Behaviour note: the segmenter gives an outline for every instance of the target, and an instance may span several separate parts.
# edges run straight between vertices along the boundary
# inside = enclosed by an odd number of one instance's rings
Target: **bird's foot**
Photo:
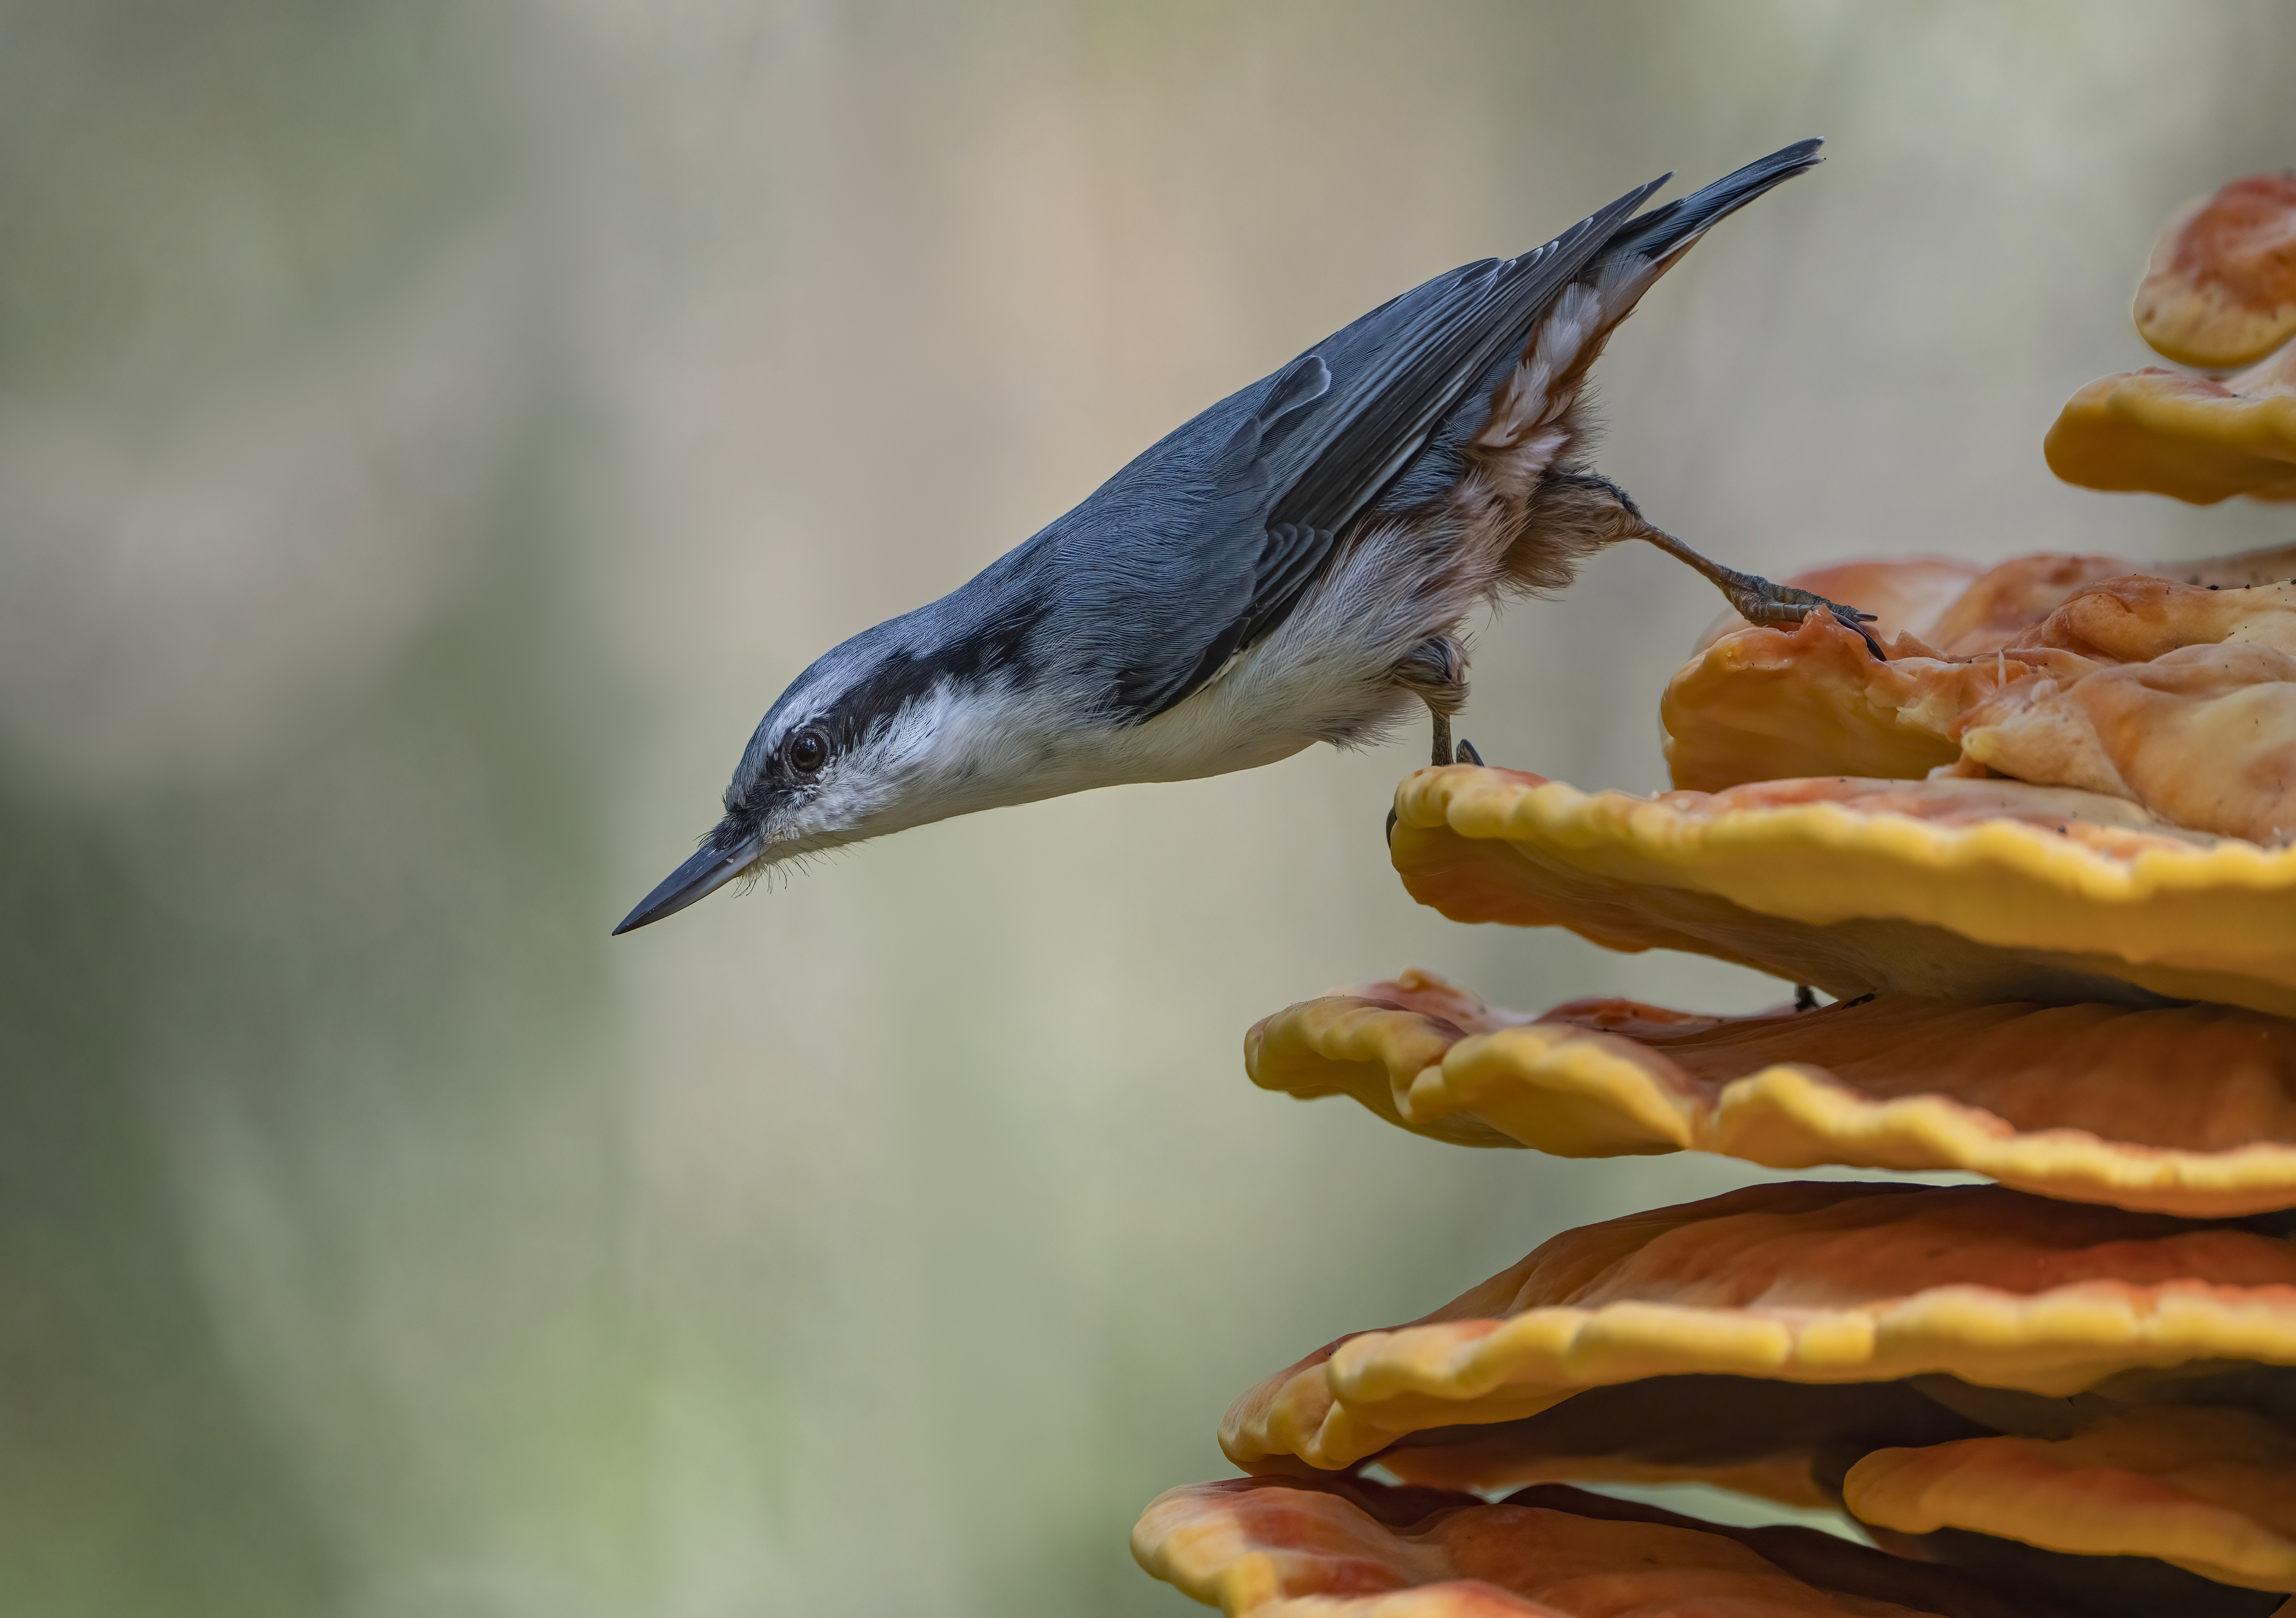
[[[1838,623],[1860,636],[1876,660],[1887,660],[1880,644],[1864,625],[1874,621],[1877,617],[1795,587],[1781,585],[1757,576],[1736,574],[1727,581],[1718,581],[1731,607],[1750,623],[1762,626],[1792,626],[1802,624],[1812,612],[1822,610],[1830,613]]]
[[[1454,759],[1456,764],[1470,764],[1480,767],[1484,762],[1479,752],[1469,740],[1463,739],[1457,742]]]
[[[1863,625],[1876,617],[1798,588],[1777,584],[1761,576],[1740,572],[1708,559],[1675,536],[1637,518],[1632,534],[1690,566],[1720,590],[1734,609],[1749,622],[1760,626],[1789,626],[1800,625],[1814,611],[1824,610],[1861,637],[1875,659],[1887,660],[1879,642]]]

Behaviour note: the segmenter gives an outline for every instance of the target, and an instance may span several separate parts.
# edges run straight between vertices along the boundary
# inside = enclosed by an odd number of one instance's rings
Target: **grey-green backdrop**
[[[607,927],[692,846],[757,715],[829,642],[958,584],[1177,421],[1434,270],[1529,245],[1660,169],[1696,183],[1807,133],[1832,137],[1826,167],[1726,226],[1652,296],[1603,369],[1611,469],[1671,528],[1762,571],[1861,551],[2204,552],[2291,537],[2288,515],[2071,492],[2046,474],[2038,438],[2072,387],[2142,362],[2127,294],[2167,209],[2235,173],[2296,161],[2296,14],[2284,4],[1119,4],[1113,0],[0,0],[0,1611],[37,1618],[644,1618],[1179,1613],[1125,1554],[1136,1510],[1164,1486],[1223,1471],[1211,1430],[1234,1392],[1338,1332],[1419,1313],[1566,1224],[1724,1189],[1742,1172],[1702,1157],[1582,1164],[1450,1149],[1249,1087],[1237,1056],[1245,1026],[1292,999],[1421,962],[1522,1006],[1603,990],[1726,1010],[1769,1002],[1781,985],[1702,960],[1607,956],[1569,937],[1448,927],[1404,900],[1377,841],[1387,794],[1420,745],[1042,805],[922,830],[610,945]],[[1466,733],[1490,756],[1594,785],[1658,786],[1655,695],[1715,602],[1654,554],[1614,554],[1570,596],[1483,629]]]

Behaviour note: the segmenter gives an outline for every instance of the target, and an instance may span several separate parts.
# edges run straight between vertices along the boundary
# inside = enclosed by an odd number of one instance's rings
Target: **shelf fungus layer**
[[[2239,1216],[2296,1205],[2296,1022],[2228,1007],[1952,1002],[1898,993],[1799,1013],[1707,1017],[1616,999],[1576,1001],[1534,1017],[1497,1009],[1426,972],[1408,972],[1398,979],[1297,1004],[1256,1025],[1245,1039],[1247,1069],[1257,1084],[1305,1099],[1344,1093],[1401,1128],[1464,1145],[1526,1147],[1565,1156],[1607,1156],[1700,1149],[1784,1170],[1826,1164],[1896,1170],[1968,1172],[2044,1196],[2197,1217]]]
[[[1391,858],[1412,895],[1457,921],[1563,926],[1610,948],[1676,948],[1726,958],[1845,999],[1892,992],[1956,1000],[2150,1005],[2197,999],[2296,1016],[2296,851],[2179,829],[2120,797],[2005,780],[1820,778],[1756,782],[1714,793],[1593,794],[1527,772],[1457,764],[1414,773],[1398,789]]]
[[[2265,1591],[2296,1593],[2296,1430],[2255,1410],[2204,1406],[2152,1406],[2115,1412],[2087,1421],[2065,1437],[1988,1436],[1871,1451],[1849,1468],[1843,1490],[1847,1508],[1863,1524],[1918,1537],[1954,1529],[2019,1541],[2046,1550],[2087,1557],[2142,1557],[2158,1559],[2213,1581]]]
[[[2252,364],[2296,334],[2296,174],[2260,174],[2238,179],[2179,208],[2160,237],[2136,294],[2133,312],[2139,332],[2154,349],[2178,364],[2213,370]]]
[[[1937,772],[2069,788],[2122,799],[2166,825],[2276,846],[2296,838],[2296,584],[2284,580],[2234,587],[2127,573],[2087,582],[2040,617],[2005,634],[1992,630],[1950,652],[1901,633],[1882,662],[1871,658],[1862,640],[1828,618],[1813,617],[1793,631],[1745,628],[1712,641],[1673,678],[1660,704],[1671,773],[1677,788],[1711,791],[1754,781],[1833,774],[1915,780]],[[2285,568],[2292,560],[2283,551],[2265,554]]]
[[[2263,1379],[2226,1403],[2286,1396],[2296,1354],[2296,1245],[2257,1226],[2196,1222],[2038,1197],[2001,1188],[1789,1181],[1570,1230],[1418,1322],[1345,1337],[1266,1380],[1231,1406],[1220,1433],[1224,1451],[1246,1471],[1347,1470],[1374,1458],[1402,1473],[1415,1434],[1429,1448],[1475,1438],[1443,1430],[1528,1420],[1591,1390],[1664,1377],[1721,1377],[1817,1385],[1913,1382],[1916,1391],[1988,1429],[2012,1430],[2071,1398],[2154,1403],[2185,1396],[2209,1377]]]
[[[2296,499],[2296,344],[2291,344],[2249,369],[2221,379],[2150,367],[2097,379],[2075,391],[2044,438],[2044,454],[2052,471],[2067,483],[2105,491],[2159,493],[2192,503],[2210,504],[2237,495],[2275,501]]]
[[[1145,1570],[1233,1618],[1620,1618],[1625,1614],[1746,1618],[2041,1618],[2052,1610],[2008,1598],[1966,1574],[1901,1558],[1804,1527],[1727,1528],[1570,1488],[1547,1484],[1490,1504],[1468,1495],[1346,1480],[1238,1479],[1176,1488],[1152,1503],[1133,1532],[1133,1553]]]

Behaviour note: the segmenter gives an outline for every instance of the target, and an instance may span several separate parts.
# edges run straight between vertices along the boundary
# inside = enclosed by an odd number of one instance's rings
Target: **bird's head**
[[[741,877],[758,875],[778,863],[1011,800],[1017,783],[1029,780],[1031,753],[1021,636],[1026,623],[947,640],[921,632],[914,613],[856,636],[813,664],[773,704],[753,733],[724,796],[724,814],[693,854],[667,878],[613,930],[619,935],[675,913]]]

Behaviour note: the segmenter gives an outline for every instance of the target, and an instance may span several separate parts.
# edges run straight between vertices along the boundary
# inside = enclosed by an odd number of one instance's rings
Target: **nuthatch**
[[[1587,555],[1622,538],[1652,542],[1702,573],[1750,621],[1788,625],[1822,609],[1858,630],[1853,609],[1712,563],[1644,520],[1625,493],[1572,458],[1583,433],[1580,392],[1608,337],[1650,286],[1717,221],[1819,161],[1814,138],[1785,148],[1683,200],[1636,215],[1668,176],[1635,190],[1532,252],[1446,273],[1374,310],[1263,380],[1214,405],[1136,457],[1084,502],[946,597],[850,638],[808,667],[764,715],[734,773],[718,825],[614,930],[641,927],[775,862],[960,814],[1119,783],[1192,779],[1272,764],[1319,740],[1343,747],[1374,741],[1415,701],[1433,714],[1436,764],[1452,762],[1448,721],[1466,699],[1462,620],[1495,597],[1560,590]]]

